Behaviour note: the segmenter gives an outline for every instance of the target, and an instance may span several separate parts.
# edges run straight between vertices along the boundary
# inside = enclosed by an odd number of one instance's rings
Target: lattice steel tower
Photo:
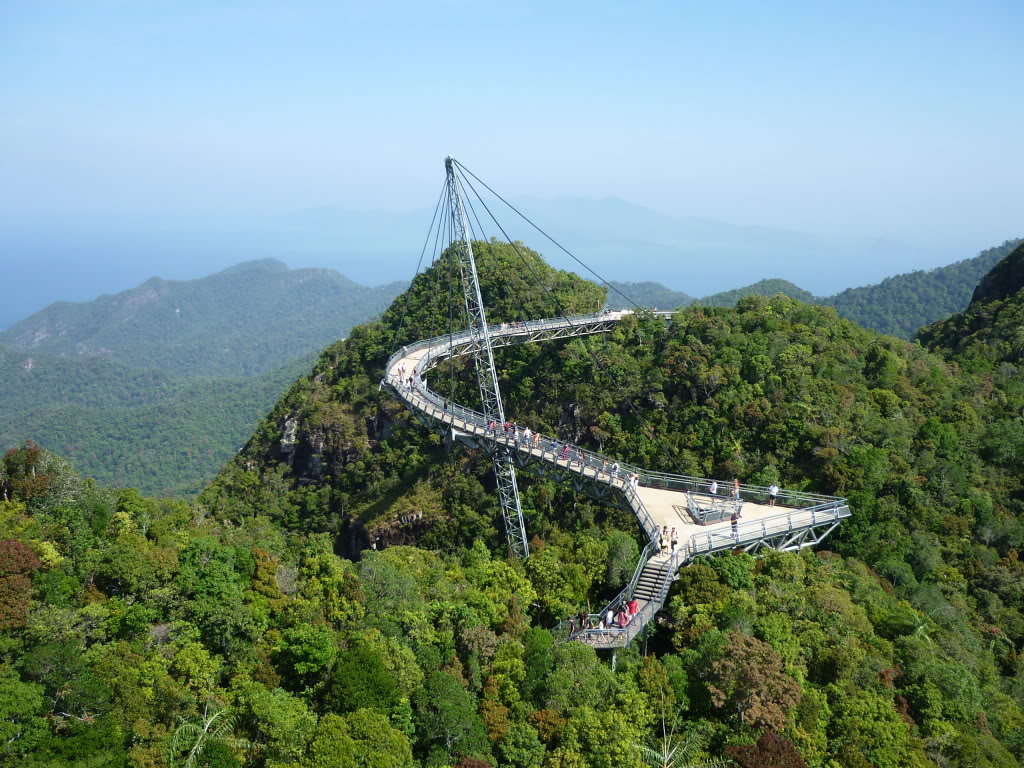
[[[461,281],[465,309],[472,339],[472,353],[476,370],[483,412],[489,422],[504,425],[505,416],[493,356],[492,347],[469,232],[469,225],[452,157],[445,159],[447,179],[447,196],[453,230],[453,241],[450,246],[451,258],[457,262]],[[529,552],[517,483],[516,472],[508,449],[498,447],[492,456],[494,462],[497,486],[509,546],[516,556],[527,557]]]

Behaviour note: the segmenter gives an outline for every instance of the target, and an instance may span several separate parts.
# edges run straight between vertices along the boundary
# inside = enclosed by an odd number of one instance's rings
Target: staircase
[[[659,559],[652,558],[645,565],[638,578],[632,595],[637,601],[641,610],[647,603],[657,602],[663,585],[671,567],[669,558]]]

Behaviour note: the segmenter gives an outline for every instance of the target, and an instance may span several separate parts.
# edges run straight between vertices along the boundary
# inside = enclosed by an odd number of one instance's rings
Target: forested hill
[[[671,290],[660,283],[652,281],[638,282],[625,282],[609,281],[607,306],[612,309],[631,309],[637,305],[647,308],[656,307],[669,310],[683,306],[687,306],[695,301],[693,297],[683,292]]]
[[[975,370],[989,370],[1001,364],[1010,364],[1010,369],[1014,371],[1024,357],[1024,242],[1000,261],[980,282],[969,305],[965,311],[921,330],[919,340],[928,347],[954,357]],[[1024,440],[1021,439],[1019,456],[1024,457]]]
[[[65,357],[0,349],[0,448],[13,447],[29,438],[71,459],[82,472],[106,484],[136,488],[157,495],[196,495],[249,437],[253,428],[294,380],[309,370],[316,355],[301,356],[281,368],[248,378],[214,377],[188,377],[166,371],[135,368],[105,357]]]
[[[917,271],[888,278],[878,284],[848,289],[834,296],[818,299],[818,302],[832,306],[842,315],[870,328],[903,338],[912,338],[919,328],[965,309],[978,282],[998,262],[1013,250],[1022,240],[1008,240],[1001,245],[981,252],[978,256],[928,271]]]
[[[718,307],[733,307],[740,299],[750,296],[771,296],[780,294],[807,303],[815,303],[815,296],[788,281],[780,279],[765,279],[744,287],[711,295],[698,300],[695,302],[705,306]]]
[[[158,369],[186,375],[244,377],[274,370],[304,353],[322,350],[325,345],[346,335],[351,326],[381,312],[405,286],[402,282],[371,288],[361,286],[330,269],[290,269],[273,258],[243,263],[219,273],[192,281],[172,281],[154,277],[134,289],[82,303],[57,302],[0,334],[0,344],[19,351],[68,356],[106,356],[137,369]]]
[[[424,678],[469,694],[462,721],[466,737],[438,755],[433,705],[411,689],[414,726],[407,732],[413,755],[435,766],[466,755],[511,765],[602,765],[610,743],[624,746],[615,765],[640,765],[635,747],[658,734],[660,710],[693,740],[696,757],[741,755],[752,767],[766,751],[788,756],[779,765],[854,768],[869,766],[1016,766],[1024,755],[1024,693],[1018,661],[1024,638],[1019,549],[1024,546],[1020,428],[1024,389],[1017,375],[972,372],[914,345],[860,327],[826,308],[779,297],[747,297],[734,308],[688,307],[669,324],[640,315],[623,321],[612,335],[583,340],[507,348],[496,352],[508,413],[524,424],[652,468],[844,494],[855,512],[828,544],[835,553],[724,557],[685,568],[641,660],[635,651],[621,655],[615,673],[579,644],[544,650],[538,629],[613,595],[628,578],[639,549],[634,519],[524,471],[520,483],[532,556],[508,565],[527,580],[509,615],[460,607],[475,592],[459,579],[486,566],[483,551],[504,552],[489,459],[430,434],[376,384],[393,346],[446,328],[443,269],[422,274],[384,316],[326,350],[310,377],[298,381],[200,501],[205,510],[241,531],[272,527],[298,536],[330,531],[340,552],[361,558],[357,568],[365,622],[418,658]],[[530,273],[504,245],[479,243],[479,266],[485,300],[495,322],[544,316],[553,310],[543,286],[553,287],[568,312],[597,307],[603,298],[590,284],[542,266]],[[324,716],[343,704],[325,694],[352,665],[304,666],[301,679],[283,656],[268,661],[303,704]],[[460,363],[432,375],[432,385],[460,401],[474,403],[475,382]],[[363,659],[352,627],[335,626],[344,659]],[[403,723],[391,698],[378,698],[368,706]],[[509,574],[487,582],[491,595],[513,580]],[[394,654],[381,644],[372,664]]]
[[[907,273],[887,278],[878,284],[849,289],[830,297],[816,297],[790,282],[779,279],[765,279],[744,287],[696,299],[655,282],[639,283],[610,283],[640,306],[669,309],[698,303],[707,306],[733,306],[742,298],[753,295],[769,296],[780,294],[805,302],[833,306],[839,314],[853,320],[862,326],[905,339],[912,339],[919,328],[962,310],[966,307],[979,280],[1000,260],[1022,241],[1018,239],[984,251],[972,258],[932,270]],[[613,292],[608,296],[611,308],[631,308],[631,304]]]

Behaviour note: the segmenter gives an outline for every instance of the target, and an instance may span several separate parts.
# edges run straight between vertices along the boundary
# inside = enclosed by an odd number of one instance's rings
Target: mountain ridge
[[[163,368],[188,375],[250,376],[269,371],[300,354],[315,351],[347,333],[353,324],[382,311],[406,284],[399,281],[372,287],[362,286],[327,268],[292,269],[272,258],[241,263],[198,280],[178,281],[152,277],[134,288],[87,302],[56,302],[0,333],[0,344],[21,351],[33,350],[62,356],[105,355],[142,368]]]

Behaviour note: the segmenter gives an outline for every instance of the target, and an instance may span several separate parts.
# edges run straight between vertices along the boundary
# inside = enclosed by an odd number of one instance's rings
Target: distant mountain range
[[[193,494],[199,489],[251,434],[252,427],[289,384],[306,372],[322,347],[347,335],[352,326],[379,314],[406,285],[399,282],[371,289],[328,269],[291,269],[274,259],[244,263],[194,282],[151,279],[133,289],[85,303],[58,302],[0,334],[0,449],[30,438],[74,460],[86,474],[111,484],[137,487],[149,493]]]
[[[273,370],[300,355],[314,351],[347,334],[352,326],[382,312],[408,284],[401,282],[367,288],[330,269],[290,269],[281,261],[267,259],[247,262],[198,280],[170,281],[155,277],[130,290],[84,303],[57,302],[0,333],[0,345],[22,352],[74,357],[105,356],[134,367],[169,371],[188,376],[220,376],[247,377]]]
[[[248,261],[196,281],[171,281],[153,278],[130,290],[90,302],[54,304],[0,333],[0,449],[31,438],[72,459],[85,473],[112,484],[136,486],[149,493],[194,494],[240,446],[259,419],[292,381],[306,373],[319,350],[347,334],[352,326],[381,313],[406,284],[364,287],[329,269],[291,269],[277,260]],[[808,303],[826,304],[862,325],[910,339],[919,328],[966,308],[977,281],[1021,241],[1010,241],[974,257],[939,269],[908,273],[828,297],[818,297],[783,279],[769,279],[698,299],[655,282],[616,282],[608,293],[610,306],[638,305],[666,309],[698,303],[707,306],[731,306],[746,296],[783,294]]]
[[[139,284],[154,274],[185,280],[208,274],[248,258],[277,257],[292,265],[333,268],[361,284],[372,285],[408,276],[431,220],[432,209],[356,210],[333,206],[322,206],[265,215],[143,221],[126,228],[124,221],[90,219],[88,224],[51,220],[42,225],[0,226],[0,253],[5,254],[4,285],[17,287],[0,302],[0,330],[57,300],[88,300],[102,292],[114,292]],[[863,236],[822,235],[775,227],[664,212],[618,198],[563,197],[546,199],[517,197],[511,202],[605,278],[621,281],[658,280],[698,297],[771,277],[790,280],[816,295],[827,295],[853,285],[875,282],[892,274],[947,264],[976,248],[973,242],[930,239],[927,233],[908,243],[867,234]],[[545,244],[531,227],[498,202],[491,207],[509,235],[539,249],[554,267],[577,270],[570,257]],[[485,237],[501,234],[480,210]]]
[[[697,303],[706,306],[733,306],[745,296],[782,294],[804,302],[832,306],[841,315],[869,328],[905,339],[913,338],[918,329],[966,308],[977,283],[998,262],[1009,254],[1022,240],[1016,239],[983,251],[975,257],[936,269],[915,271],[890,277],[877,284],[848,289],[833,296],[817,297],[786,280],[778,279],[762,280],[744,287],[696,299],[656,282],[628,283],[611,283],[613,290],[609,292],[609,306],[616,309],[631,306],[633,302],[644,307],[674,308]]]

